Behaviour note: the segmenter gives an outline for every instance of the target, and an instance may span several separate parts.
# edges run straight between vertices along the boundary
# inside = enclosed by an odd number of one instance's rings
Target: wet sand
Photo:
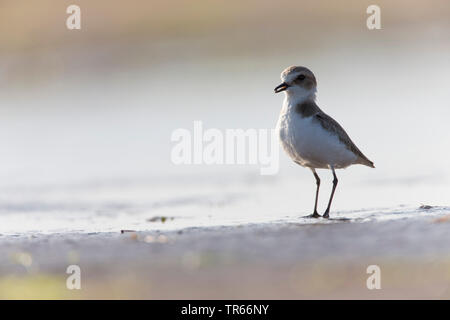
[[[385,221],[316,221],[309,223],[304,220],[274,223],[248,224],[226,227],[187,228],[176,231],[89,233],[42,234],[9,236],[0,236],[0,298],[89,298],[186,299],[365,299],[419,298],[450,299],[450,219],[444,208],[438,215]],[[81,290],[66,290],[66,267],[72,264],[79,265],[82,273]],[[369,265],[378,265],[381,270],[381,290],[369,290],[366,286],[367,275],[366,270]]]

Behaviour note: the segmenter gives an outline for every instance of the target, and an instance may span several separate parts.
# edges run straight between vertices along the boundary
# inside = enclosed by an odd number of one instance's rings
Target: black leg
[[[315,218],[319,218],[320,216],[317,211],[318,199],[320,183],[320,178],[316,172],[313,168],[311,169],[313,173],[316,180],[316,186],[317,184],[316,192],[315,203],[314,207],[314,211],[312,215],[311,215],[307,217]]]
[[[333,167],[331,167],[331,168],[333,175],[334,179],[333,180],[333,186],[331,194],[327,208],[324,214],[323,215],[324,218],[329,218],[329,214],[331,205],[335,191],[336,187],[338,183],[338,180]]]

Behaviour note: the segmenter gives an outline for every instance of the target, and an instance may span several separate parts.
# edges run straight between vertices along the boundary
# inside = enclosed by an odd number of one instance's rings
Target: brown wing
[[[344,145],[358,157],[358,163],[374,168],[373,162],[368,159],[358,148],[352,141],[344,129],[334,119],[323,112],[320,112],[314,115],[314,117],[321,125],[325,129],[329,131],[334,133]]]

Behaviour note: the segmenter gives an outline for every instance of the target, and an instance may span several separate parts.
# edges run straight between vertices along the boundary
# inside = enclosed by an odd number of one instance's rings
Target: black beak
[[[284,82],[283,83],[279,85],[274,89],[275,93],[278,93],[286,90],[289,86],[289,85]]]

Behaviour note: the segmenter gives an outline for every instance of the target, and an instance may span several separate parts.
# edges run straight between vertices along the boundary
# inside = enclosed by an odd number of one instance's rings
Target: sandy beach
[[[231,227],[188,228],[176,231],[81,233],[22,236],[0,236],[0,261],[1,269],[0,298],[65,298],[201,299],[384,299],[403,298],[450,299],[450,252],[448,245],[450,238],[450,208],[416,209],[427,213],[424,217],[375,222],[343,221],[310,221],[300,218],[296,221],[242,225]],[[67,290],[66,285],[66,268],[72,264],[80,265],[82,275],[81,290]],[[365,272],[369,265],[378,265],[381,270],[381,290],[369,290],[365,284],[369,275]],[[347,213],[343,212],[338,215],[343,218]]]

